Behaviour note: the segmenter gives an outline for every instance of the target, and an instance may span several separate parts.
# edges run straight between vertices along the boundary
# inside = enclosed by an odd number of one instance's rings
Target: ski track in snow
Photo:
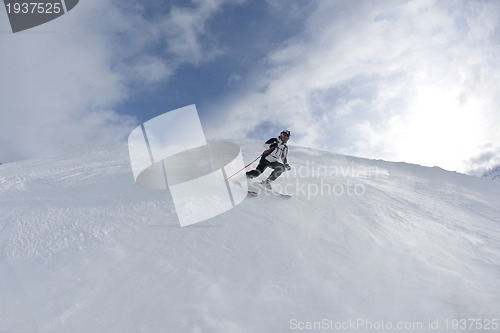
[[[500,186],[487,179],[466,176],[434,168],[349,157],[327,152],[291,146],[289,162],[295,169],[276,180],[275,185],[294,194],[289,200],[264,193],[246,200],[236,208],[202,223],[180,229],[168,191],[143,190],[134,184],[126,147],[82,152],[51,158],[23,161],[0,166],[0,332],[289,332],[291,320],[308,321],[360,319],[395,322],[424,322],[423,332],[432,331],[427,327],[428,321],[459,318],[494,319],[500,315]],[[242,145],[245,161],[252,161],[261,151],[261,143],[247,142]]]

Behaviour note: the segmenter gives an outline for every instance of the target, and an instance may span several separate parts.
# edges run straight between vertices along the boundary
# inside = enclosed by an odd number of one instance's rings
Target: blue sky
[[[147,120],[158,113],[184,106],[190,103],[195,103],[203,118],[211,117],[207,109],[213,102],[226,98],[246,84],[242,77],[261,67],[268,51],[299,32],[304,20],[302,15],[291,16],[283,15],[282,7],[262,1],[235,2],[221,2],[220,8],[205,22],[206,27],[200,34],[198,41],[202,47],[216,53],[216,56],[203,60],[203,56],[194,63],[187,62],[179,66],[169,79],[146,89],[141,89],[123,104],[122,111],[138,117],[143,121]],[[197,11],[196,3],[177,1],[175,6],[187,11]],[[304,13],[312,7],[313,2],[304,1],[299,9]],[[156,52],[168,59],[168,55],[160,48],[163,43],[159,42],[156,46]],[[162,9],[168,12],[172,7]],[[136,111],[144,108],[143,113]]]
[[[466,172],[479,173],[500,163],[500,127],[496,125],[500,114],[500,4],[497,0],[486,1],[434,0],[400,1],[270,0],[266,1],[232,0],[178,1],[84,0],[67,15],[24,33],[10,34],[6,14],[0,10],[0,40],[2,44],[0,55],[1,88],[0,161],[4,162],[50,154],[80,146],[125,142],[128,134],[138,124],[170,110],[196,103],[208,138],[248,138],[265,140],[283,128],[292,130],[291,144],[313,147],[356,156],[408,162]]]

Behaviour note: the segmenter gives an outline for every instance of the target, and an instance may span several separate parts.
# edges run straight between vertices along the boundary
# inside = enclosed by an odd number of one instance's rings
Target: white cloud
[[[218,132],[233,135],[250,132],[265,122],[292,129],[294,143],[332,149],[349,154],[434,165],[467,172],[470,159],[479,155],[486,144],[500,141],[500,134],[495,122],[499,114],[500,100],[497,83],[500,73],[500,30],[499,26],[500,6],[494,1],[430,1],[358,1],[354,3],[339,1],[318,1],[316,9],[307,19],[302,32],[270,52],[267,59],[267,68],[249,88],[224,102],[220,107],[229,111],[214,121],[218,126]]]
[[[162,28],[165,33],[168,46],[168,52],[174,56],[177,61],[198,64],[209,60],[223,52],[217,48],[215,40],[209,41],[204,41],[203,38],[208,36],[205,34],[207,21],[217,12],[226,1],[222,0],[204,0],[204,1],[195,1],[196,7],[183,7],[175,6],[171,9],[167,19]]]
[[[196,64],[210,59],[217,55],[217,48],[204,40],[206,22],[228,1],[195,1],[189,9],[176,7],[153,14],[147,12],[142,1],[85,0],[64,16],[27,32],[15,34],[5,33],[0,34],[2,49],[0,56],[1,90],[0,108],[2,116],[0,123],[0,161],[4,162],[58,151],[63,147],[123,140],[137,121],[133,118],[121,115],[116,108],[130,96],[133,87],[164,82],[184,63]],[[5,11],[0,12],[3,31],[9,29]]]

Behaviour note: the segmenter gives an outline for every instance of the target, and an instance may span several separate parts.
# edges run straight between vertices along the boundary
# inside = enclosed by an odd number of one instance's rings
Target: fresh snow
[[[180,228],[169,192],[142,189],[135,185],[126,147],[90,150],[62,156],[4,164],[0,168],[0,332],[282,332],[306,330],[332,331],[335,325],[372,324],[354,327],[359,332],[388,331],[391,325],[415,325],[403,331],[434,332],[443,331],[457,319],[498,320],[500,313],[500,186],[488,179],[453,173],[440,169],[350,157],[317,150],[290,146],[289,162],[294,168],[276,181],[273,185],[294,195],[287,200],[265,193],[247,200],[232,210],[199,224]],[[262,150],[261,143],[248,141],[241,144],[245,160],[252,161]]]

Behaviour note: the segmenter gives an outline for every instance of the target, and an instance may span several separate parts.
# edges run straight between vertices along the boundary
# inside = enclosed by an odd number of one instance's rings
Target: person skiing
[[[269,167],[273,169],[273,171],[265,181],[261,182],[266,188],[271,189],[271,182],[275,180],[286,170],[290,170],[291,168],[287,161],[287,157],[288,149],[287,145],[290,135],[290,130],[282,130],[278,138],[272,138],[265,142],[265,147],[267,148],[262,154],[258,165],[255,170],[250,171],[246,173],[247,178],[251,179],[257,177],[264,172],[265,169]]]

